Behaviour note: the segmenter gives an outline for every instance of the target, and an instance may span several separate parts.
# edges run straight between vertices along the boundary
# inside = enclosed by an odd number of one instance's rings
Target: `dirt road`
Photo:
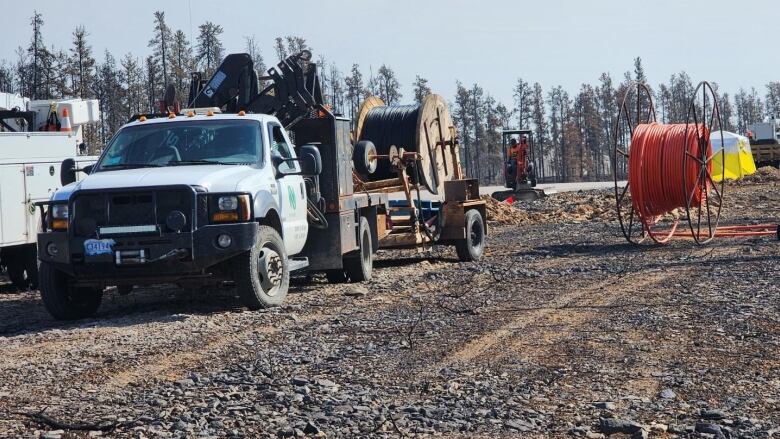
[[[554,197],[533,209],[551,213],[546,220],[492,227],[487,257],[480,263],[457,263],[451,249],[439,249],[430,261],[408,253],[383,253],[377,263],[372,284],[327,285],[321,278],[296,283],[285,307],[257,313],[242,310],[229,291],[185,291],[169,287],[149,288],[124,297],[110,292],[98,317],[68,325],[49,319],[36,292],[0,294],[0,436],[86,437],[92,429],[110,437],[289,437],[300,435],[336,437],[415,436],[442,434],[447,437],[588,436],[617,432],[656,436],[769,437],[780,433],[780,244],[774,239],[721,240],[703,248],[684,241],[665,247],[635,247],[625,243],[613,221],[599,214],[584,222],[560,215],[559,199]],[[724,221],[777,221],[780,193],[776,182],[758,186],[734,187]],[[70,429],[57,427],[51,421],[68,422]],[[585,199],[606,194],[580,194]]]

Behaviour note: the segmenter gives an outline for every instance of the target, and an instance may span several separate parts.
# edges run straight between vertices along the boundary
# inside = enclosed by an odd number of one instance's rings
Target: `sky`
[[[518,77],[550,87],[561,85],[573,95],[583,83],[596,83],[601,72],[610,72],[617,83],[625,71],[633,69],[633,58],[641,57],[651,85],[668,81],[671,74],[685,70],[695,82],[706,80],[718,83],[723,91],[734,93],[741,87],[756,87],[763,96],[767,82],[780,79],[780,59],[775,36],[780,10],[772,0],[644,0],[554,0],[532,1],[490,0],[409,0],[375,1],[370,0],[222,1],[190,0],[167,1],[134,0],[129,2],[76,0],[41,0],[2,7],[4,36],[0,51],[0,59],[14,60],[16,47],[27,45],[31,35],[30,18],[36,9],[44,15],[43,36],[49,46],[69,48],[74,27],[85,25],[96,57],[101,60],[106,49],[118,58],[129,52],[141,57],[148,54],[155,10],[164,10],[170,26],[196,38],[199,25],[208,20],[224,27],[223,43],[228,53],[244,51],[244,37],[254,36],[267,62],[276,60],[272,45],[276,36],[295,35],[305,37],[317,57],[322,54],[346,73],[354,62],[359,64],[366,78],[383,63],[394,69],[402,85],[403,101],[412,101],[412,83],[417,73],[428,79],[433,91],[453,99],[456,79],[467,85],[477,83],[498,100],[511,106],[513,87]]]

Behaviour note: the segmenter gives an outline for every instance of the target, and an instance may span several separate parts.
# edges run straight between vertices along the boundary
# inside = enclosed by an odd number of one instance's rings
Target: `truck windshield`
[[[122,129],[112,140],[97,166],[95,171],[140,167],[152,167],[205,164],[257,164],[261,161],[262,141],[260,122],[250,120],[193,120],[136,125]]]

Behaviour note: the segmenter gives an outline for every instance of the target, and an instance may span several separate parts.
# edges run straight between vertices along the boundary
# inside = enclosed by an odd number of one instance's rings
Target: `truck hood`
[[[66,193],[81,190],[148,187],[180,184],[203,187],[210,192],[227,192],[236,191],[240,181],[256,172],[254,168],[244,165],[198,165],[196,166],[183,166],[133,169],[99,172],[90,175],[74,185],[64,188]]]

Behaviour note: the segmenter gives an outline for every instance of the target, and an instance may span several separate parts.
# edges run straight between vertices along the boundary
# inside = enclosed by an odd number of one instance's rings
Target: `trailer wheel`
[[[290,278],[289,263],[284,243],[278,232],[272,227],[261,225],[254,245],[250,251],[237,257],[235,261],[233,278],[240,296],[245,306],[252,310],[256,310],[280,305],[285,299],[288,293]]]
[[[40,290],[45,309],[57,320],[74,320],[92,316],[97,312],[102,300],[103,290],[95,288],[74,287],[70,285],[71,281],[70,276],[47,263],[42,262],[40,268]]]
[[[480,260],[483,254],[485,245],[485,232],[484,219],[478,210],[471,209],[466,212],[465,217],[465,227],[466,235],[465,239],[456,241],[455,245],[457,254],[460,261],[467,262]]]
[[[361,282],[370,280],[372,276],[373,260],[373,253],[371,231],[368,221],[365,217],[361,217],[358,236],[359,240],[359,248],[355,253],[344,257],[343,266],[351,282]]]

